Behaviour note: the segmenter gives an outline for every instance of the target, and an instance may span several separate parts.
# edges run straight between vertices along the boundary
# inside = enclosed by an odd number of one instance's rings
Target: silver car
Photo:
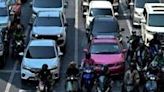
[[[58,79],[59,77],[60,61],[61,56],[62,54],[58,46],[57,46],[55,41],[53,40],[46,40],[42,39],[40,40],[32,40],[28,45],[24,53],[23,60],[21,64],[21,77],[22,81],[25,80],[37,80],[35,74],[32,72],[30,71],[36,71],[36,72],[41,70],[43,64],[47,64],[49,69],[51,69],[51,72],[53,76],[53,79]]]

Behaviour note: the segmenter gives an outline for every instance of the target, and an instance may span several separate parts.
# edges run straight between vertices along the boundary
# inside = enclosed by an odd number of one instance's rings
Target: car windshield
[[[34,4],[33,5],[34,7],[43,8],[58,8],[62,7],[62,0],[34,0]]]
[[[7,8],[0,8],[0,16],[7,16]]]
[[[55,58],[56,57],[55,53],[54,48],[53,46],[30,46],[28,50],[27,51],[26,58],[35,59],[46,59]]]
[[[94,54],[116,54],[120,53],[120,49],[118,45],[119,44],[113,43],[94,43],[93,45],[92,43],[91,49],[91,53]]]
[[[37,17],[34,23],[34,26],[56,26],[61,27],[62,25],[60,18],[61,17]]]
[[[106,19],[108,20],[103,19],[105,20],[97,20],[95,19],[93,26],[92,32],[94,33],[92,34],[103,33],[117,33],[119,29],[119,26],[117,21],[111,20]]]
[[[110,9],[108,9],[104,8],[106,9],[100,8],[92,8],[90,12],[90,16],[104,15],[109,15],[113,16],[112,10]]]
[[[149,21],[148,25],[150,26],[159,27],[164,27],[164,14],[149,14]]]
[[[157,0],[136,0],[135,4],[136,2],[136,7],[139,8],[143,8],[146,2],[147,3],[159,3],[161,1]]]

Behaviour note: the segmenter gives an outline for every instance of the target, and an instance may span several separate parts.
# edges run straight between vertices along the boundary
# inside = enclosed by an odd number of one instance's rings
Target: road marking
[[[78,7],[79,3],[78,5],[79,1],[78,3],[79,0],[75,0],[75,26],[74,24],[75,28],[75,43],[74,56],[74,60],[77,64],[78,62],[78,27],[79,29],[78,21],[79,23],[78,19],[79,15],[78,14],[79,10],[78,12],[79,6]]]
[[[38,92],[35,90],[29,90],[19,89],[19,92]],[[54,89],[53,92],[56,92]]]
[[[11,74],[6,87],[5,92],[9,92],[11,85],[12,82],[15,75],[18,63],[18,61],[15,62],[15,63]]]
[[[129,19],[126,19],[126,21],[130,34],[131,34],[133,29]],[[123,15],[125,16],[129,15],[125,12],[125,9],[122,5],[124,3],[122,1],[123,0],[120,0],[120,3],[123,3],[122,4],[120,4],[120,5],[122,12],[123,10]]]

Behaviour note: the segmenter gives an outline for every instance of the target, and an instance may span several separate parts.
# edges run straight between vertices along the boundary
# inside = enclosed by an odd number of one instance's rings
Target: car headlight
[[[138,16],[142,16],[142,13],[140,13],[136,11],[134,13]]]
[[[61,37],[63,36],[59,34],[58,36],[57,34],[57,37]]]
[[[22,68],[28,70],[32,69],[31,68],[25,65],[23,65]]]
[[[147,30],[148,33],[153,35],[154,34],[156,33],[149,30]]]

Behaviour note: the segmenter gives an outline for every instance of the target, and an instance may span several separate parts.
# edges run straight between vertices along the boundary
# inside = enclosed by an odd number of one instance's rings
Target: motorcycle
[[[65,86],[66,92],[79,92],[78,89],[79,89],[78,82],[78,78],[76,76],[72,75],[70,77],[69,75],[66,79],[66,83]]]
[[[94,78],[95,74],[94,76],[94,71],[93,67],[85,67],[83,68],[82,79],[82,87],[81,87],[83,91],[83,86],[86,91],[87,92],[91,92],[92,88],[94,84]]]
[[[144,91],[145,92],[158,92],[157,78],[157,76],[153,74],[149,74],[148,71],[146,75],[147,75],[147,80],[145,84]]]
[[[134,84],[131,82],[126,83],[128,84],[123,85],[122,92],[134,92],[135,88],[134,90]]]
[[[103,71],[105,66],[103,66],[105,65],[101,66],[101,70],[98,72],[99,73],[95,75],[98,76],[97,79],[96,84],[96,88],[97,92],[110,92],[111,90],[111,86],[112,82],[111,79],[110,79],[106,76],[104,75],[106,74],[101,74],[105,71]]]
[[[19,53],[23,52],[24,50],[25,45],[24,47],[24,41],[20,39],[21,40],[15,40],[14,45],[12,47],[12,56],[15,57],[19,57]]]

